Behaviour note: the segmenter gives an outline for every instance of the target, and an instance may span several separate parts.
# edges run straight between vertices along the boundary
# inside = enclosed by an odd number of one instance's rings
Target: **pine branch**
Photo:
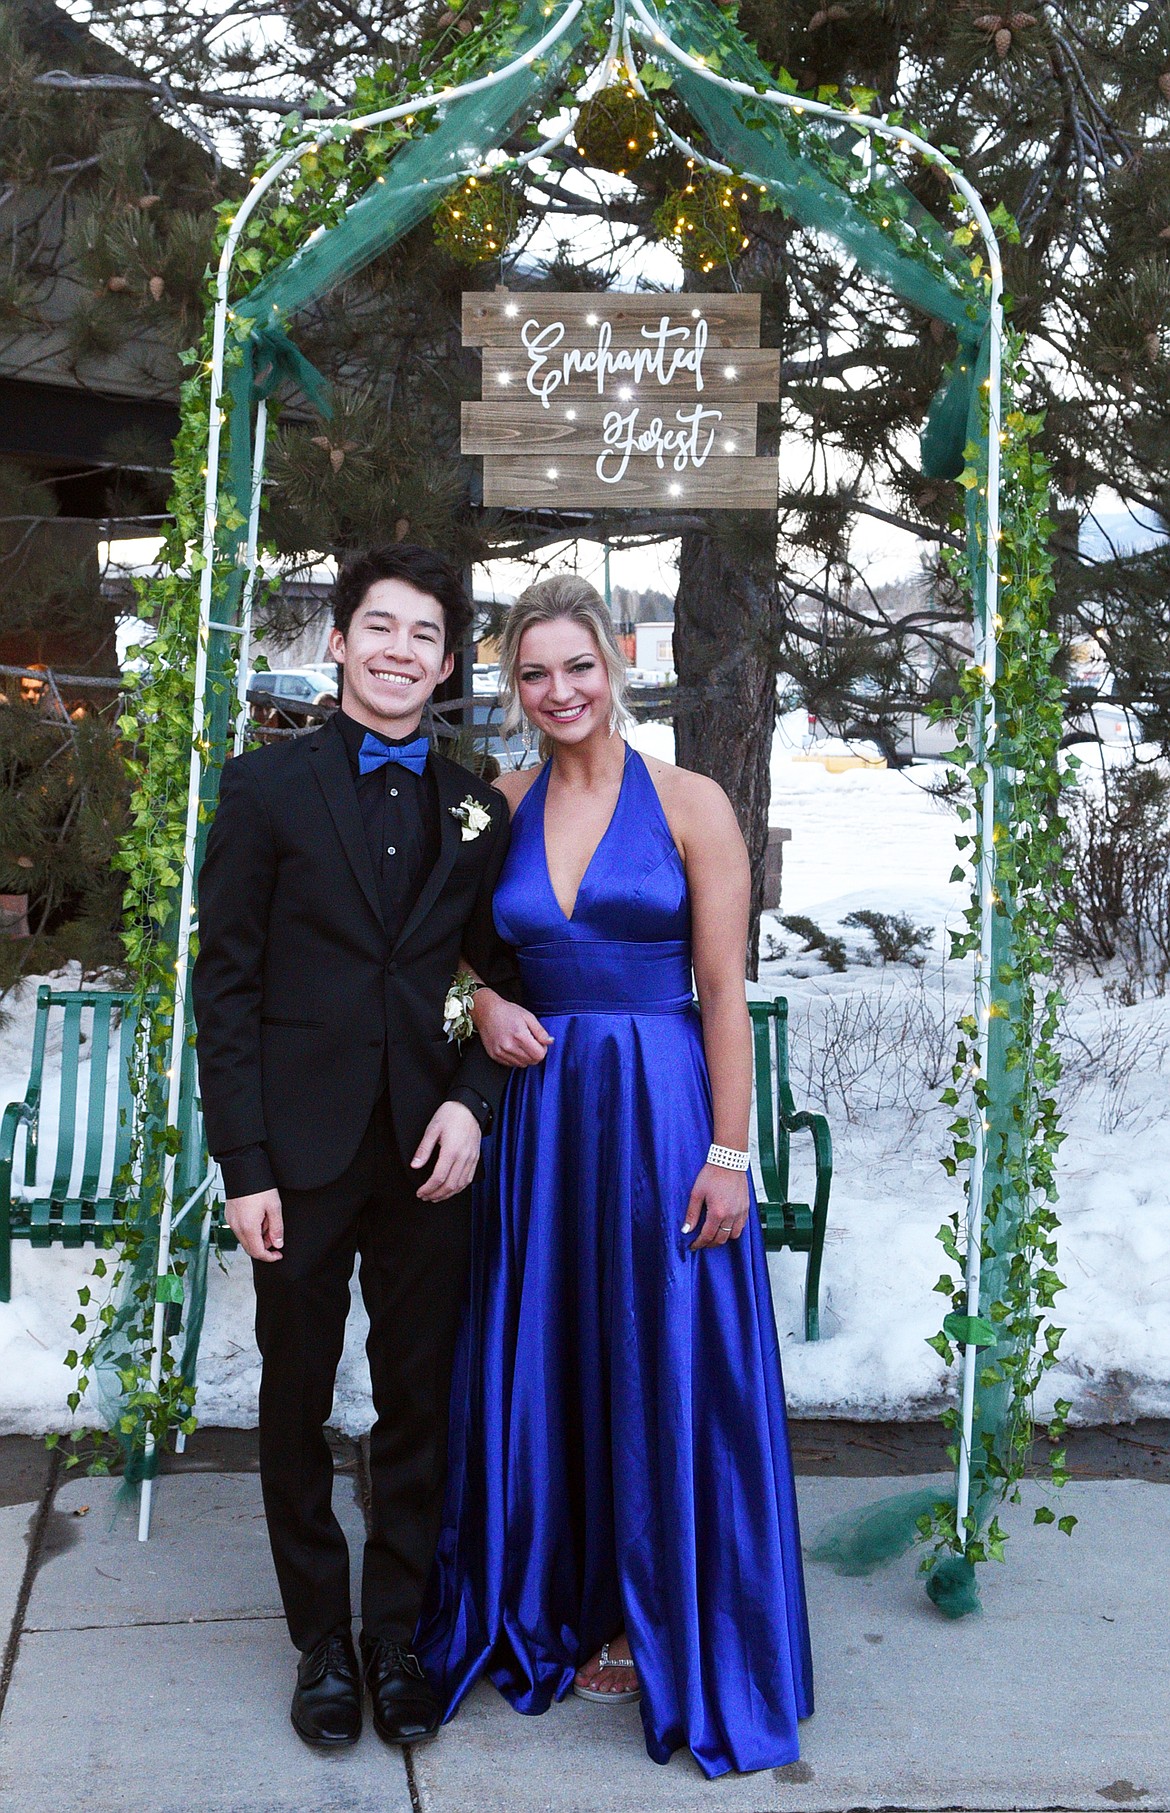
[[[286,116],[298,114],[314,118],[333,118],[347,111],[342,105],[314,106],[308,101],[294,102],[271,96],[230,95],[209,90],[175,89],[164,82],[115,75],[91,76],[76,76],[65,71],[53,70],[33,78],[33,86],[68,91],[98,91],[143,94],[163,101],[169,106],[195,106],[208,111],[254,111]]]

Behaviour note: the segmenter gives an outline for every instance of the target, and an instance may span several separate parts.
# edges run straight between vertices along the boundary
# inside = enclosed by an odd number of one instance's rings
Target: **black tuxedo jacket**
[[[462,953],[485,980],[511,996],[517,991],[514,959],[493,928],[492,897],[508,843],[508,813],[500,793],[434,751],[430,757],[439,799],[440,853],[392,946],[383,925],[378,888],[345,745],[337,724],[244,755],[226,763],[199,880],[199,947],[193,980],[200,1085],[209,1149],[214,1156],[262,1144],[278,1187],[317,1189],[340,1175],[357,1152],[385,1076],[399,1149],[408,1162],[434,1110],[457,1085],[470,1088],[496,1109],[508,1071],[490,1060],[476,1037],[460,1047],[443,1032],[444,1002]],[[454,810],[469,798],[490,811],[490,827],[467,840]]]

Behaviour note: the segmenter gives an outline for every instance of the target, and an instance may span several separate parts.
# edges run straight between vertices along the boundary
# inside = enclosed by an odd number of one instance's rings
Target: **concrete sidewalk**
[[[286,1718],[294,1658],[281,1620],[254,1471],[180,1472],[159,1482],[153,1541],[137,1544],[132,1508],[119,1507],[117,1481],[73,1477],[49,1491],[47,1465],[31,1457],[0,1503],[0,1615],[10,1636],[0,1742],[1,1813],[506,1813],[682,1813],[714,1807],[732,1813],[824,1813],[855,1808],[1170,1808],[1170,1492],[1138,1478],[1073,1482],[1061,1504],[1082,1520],[1072,1540],[1030,1527],[1030,1508],[1010,1512],[1009,1564],[985,1570],[983,1616],[950,1625],[927,1602],[911,1556],[869,1579],[846,1580],[810,1563],[808,1581],[817,1671],[817,1713],[802,1730],[803,1760],[786,1769],[711,1783],[681,1754],[663,1769],[646,1759],[636,1707],[599,1708],[571,1699],[542,1718],[518,1718],[490,1688],[482,1688],[436,1742],[407,1754],[383,1747],[369,1729],[355,1750],[323,1758],[299,1744]],[[926,1480],[805,1476],[798,1480],[806,1540],[831,1514]],[[335,1503],[357,1554],[363,1529],[357,1468],[338,1480]]]

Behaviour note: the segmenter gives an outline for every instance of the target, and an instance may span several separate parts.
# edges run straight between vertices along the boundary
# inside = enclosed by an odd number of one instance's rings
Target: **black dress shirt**
[[[360,773],[359,752],[367,735],[387,748],[403,747],[418,739],[418,730],[399,740],[382,737],[340,711],[336,719],[348,754],[374,871],[377,877],[388,945],[393,946],[425,879],[439,857],[438,796],[429,764],[420,775],[401,764],[390,762],[364,775]]]
[[[346,748],[379,891],[388,951],[393,947],[426,878],[438,859],[440,843],[438,794],[429,763],[421,775],[400,763],[390,762],[363,775],[360,770],[360,751],[367,734],[389,748],[402,747],[417,740],[419,730],[396,740],[371,731],[339,709],[335,718]],[[250,1145],[220,1155],[226,1196],[250,1193],[256,1189],[257,1162],[262,1150]],[[491,1106],[476,1091],[458,1084],[448,1097],[467,1106],[485,1132],[492,1118]]]

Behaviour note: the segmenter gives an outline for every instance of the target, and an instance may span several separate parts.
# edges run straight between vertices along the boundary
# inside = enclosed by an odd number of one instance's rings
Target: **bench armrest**
[[[809,1129],[813,1137],[816,1167],[819,1181],[822,1173],[832,1174],[832,1140],[827,1118],[822,1114],[807,1110],[790,1113],[781,1113],[781,1123],[788,1134]]]
[[[11,1103],[6,1106],[0,1126],[0,1178],[6,1179],[10,1186],[16,1136],[21,1125],[31,1125],[36,1117],[37,1102],[26,1098],[24,1101]]]
[[[4,1287],[0,1295],[0,1301],[8,1301],[8,1276],[7,1244],[10,1238],[12,1199],[12,1180],[16,1135],[21,1125],[31,1126],[35,1122],[36,1110],[35,1104],[27,1099],[21,1102],[11,1103],[5,1108],[0,1127],[0,1239],[4,1244],[4,1252],[0,1254],[0,1264],[3,1268],[4,1277],[0,1281]]]

